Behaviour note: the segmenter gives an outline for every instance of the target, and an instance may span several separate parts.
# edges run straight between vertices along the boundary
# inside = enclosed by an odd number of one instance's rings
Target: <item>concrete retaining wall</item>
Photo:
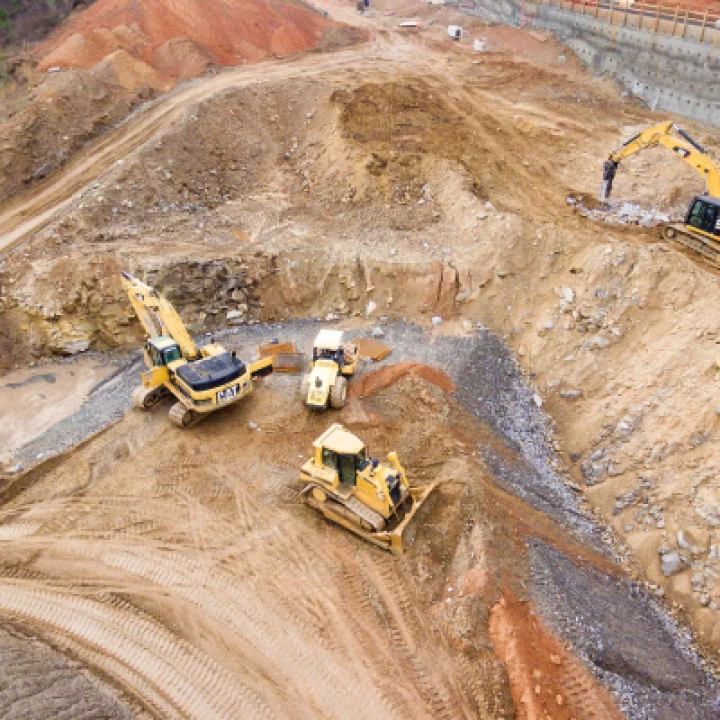
[[[533,27],[551,32],[567,45],[594,72],[612,76],[622,83],[630,92],[646,101],[651,108],[668,111],[720,126],[720,45],[714,42],[717,38],[710,36],[710,42],[654,33],[650,30],[611,24],[608,20],[549,5],[531,5],[526,2],[522,9],[522,19]],[[476,0],[476,8],[463,10],[494,21],[518,26],[521,18],[520,2],[513,0]]]

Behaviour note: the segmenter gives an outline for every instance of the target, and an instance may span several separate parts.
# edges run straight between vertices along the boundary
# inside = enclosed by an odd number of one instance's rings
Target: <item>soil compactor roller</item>
[[[343,333],[339,330],[322,329],[318,334],[313,345],[312,367],[303,380],[301,387],[301,394],[307,407],[316,410],[324,410],[329,406],[335,409],[341,409],[346,405],[348,379],[354,375],[357,369],[359,354],[357,346],[351,343],[343,343]]]
[[[171,303],[155,290],[127,273],[122,272],[122,284],[138,317],[149,338],[144,348],[144,358],[148,370],[141,375],[143,385],[133,392],[133,404],[140,409],[150,409],[169,393],[178,399],[169,412],[169,420],[181,427],[188,427],[197,423],[211,412],[234,403],[252,392],[254,379],[272,373],[272,357],[247,365],[217,342],[198,348]]]
[[[395,452],[388,454],[389,466],[370,457],[364,442],[337,423],[332,425],[313,443],[314,456],[302,466],[300,479],[308,483],[302,492],[309,505],[323,514],[326,518],[343,526],[367,540],[396,554],[403,553],[403,534],[411,521],[438,483],[432,483],[419,487],[411,486]]]

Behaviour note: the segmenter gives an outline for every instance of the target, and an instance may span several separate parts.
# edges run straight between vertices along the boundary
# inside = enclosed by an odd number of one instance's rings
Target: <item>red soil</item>
[[[350,385],[348,394],[350,398],[360,397],[367,398],[373,395],[408,375],[422,378],[426,381],[437,386],[445,392],[452,392],[454,388],[454,383],[445,373],[430,366],[419,363],[404,362],[385,367],[354,380]]]
[[[277,0],[160,0],[99,0],[85,11],[64,24],[35,49],[35,54],[41,58],[40,67],[46,69],[53,66],[90,68],[116,50],[123,50],[153,66],[159,72],[166,76],[183,79],[203,71],[208,65],[217,64],[230,66],[260,60],[271,55],[283,56],[314,47],[326,29],[338,25],[303,6]]]
[[[556,637],[545,628],[527,603],[521,602],[507,589],[490,613],[490,634],[496,653],[507,667],[517,720],[571,720],[575,718],[597,717],[606,720],[622,720],[622,716],[609,694],[581,664],[577,658],[560,643]]]

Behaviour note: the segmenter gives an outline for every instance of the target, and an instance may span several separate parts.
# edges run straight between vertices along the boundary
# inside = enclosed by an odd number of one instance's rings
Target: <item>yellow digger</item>
[[[301,467],[301,479],[307,483],[302,493],[309,505],[323,514],[326,518],[343,526],[372,543],[397,554],[403,553],[403,532],[438,483],[431,483],[421,487],[411,486],[395,452],[388,454],[389,466],[371,458],[364,442],[335,422],[313,444],[314,456]]]
[[[171,303],[154,289],[123,271],[122,284],[138,317],[148,336],[144,351],[144,359],[148,370],[141,375],[143,384],[133,392],[133,404],[140,409],[150,409],[170,392],[178,400],[169,410],[169,420],[180,427],[188,427],[197,423],[211,412],[236,402],[253,391],[253,379],[270,374],[273,369],[271,356],[248,366],[217,342],[198,348]]]
[[[324,329],[319,331],[313,345],[312,365],[310,371],[305,377],[301,385],[301,394],[307,406],[315,410],[323,410],[330,406],[335,409],[340,409],[346,405],[348,379],[354,375],[357,369],[359,354],[357,346],[351,343],[343,343],[343,331]]]
[[[600,201],[609,199],[614,178],[620,163],[624,159],[642,150],[660,145],[668,148],[694,168],[706,182],[706,193],[693,199],[686,216],[684,224],[675,223],[666,225],[662,232],[666,239],[680,243],[703,255],[716,267],[720,267],[720,169],[712,151],[701,146],[672,121],[666,121],[645,130],[629,140],[610,154],[604,165]]]

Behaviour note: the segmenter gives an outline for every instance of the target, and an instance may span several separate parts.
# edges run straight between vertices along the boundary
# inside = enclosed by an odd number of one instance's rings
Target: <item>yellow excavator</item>
[[[367,540],[396,554],[403,553],[403,532],[438,483],[431,483],[421,487],[411,486],[395,452],[388,454],[389,466],[370,457],[366,444],[339,424],[335,422],[313,443],[314,455],[301,467],[301,479],[307,483],[302,493],[309,505],[323,514],[326,518],[343,526]]]
[[[660,145],[668,148],[692,166],[704,178],[706,185],[706,194],[694,197],[687,213],[684,224],[675,223],[666,225],[662,232],[666,239],[680,243],[703,255],[716,267],[720,267],[720,170],[713,152],[700,145],[672,121],[666,121],[643,131],[626,142],[610,154],[604,165],[600,201],[609,199],[615,174],[621,161],[642,150]]]
[[[133,404],[140,409],[150,409],[169,393],[178,400],[169,410],[169,420],[181,427],[188,427],[197,423],[211,412],[236,402],[253,391],[253,379],[270,374],[273,369],[271,356],[248,365],[216,342],[198,348],[171,303],[154,289],[123,271],[122,284],[138,317],[148,336],[144,351],[144,358],[148,370],[141,375],[143,384],[133,392]]]

